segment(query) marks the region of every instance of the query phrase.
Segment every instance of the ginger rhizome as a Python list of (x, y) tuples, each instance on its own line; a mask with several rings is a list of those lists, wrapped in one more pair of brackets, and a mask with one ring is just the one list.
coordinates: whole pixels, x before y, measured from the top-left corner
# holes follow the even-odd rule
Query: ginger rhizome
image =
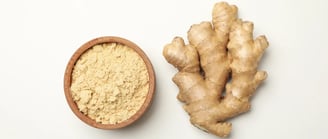
[(190, 122), (195, 126), (203, 130), (221, 137), (227, 136), (231, 131), (231, 123), (225, 121), (247, 111), (250, 109), (250, 98), (253, 94), (258, 86), (267, 76), (266, 72), (257, 70), (258, 63), (261, 58), (264, 50), (269, 46), (265, 36), (260, 36), (253, 40), (253, 25), (251, 22), (243, 21), (237, 17), (237, 7), (224, 2), (216, 3), (212, 12), (212, 22), (202, 22), (199, 24), (192, 25), (188, 33), (189, 44), (186, 45), (181, 37), (175, 37), (172, 42), (168, 44), (164, 47), (163, 54), (166, 60), (180, 71), (173, 77), (173, 82), (177, 85), (180, 90), (177, 99), (184, 103), (184, 109), (190, 116)]

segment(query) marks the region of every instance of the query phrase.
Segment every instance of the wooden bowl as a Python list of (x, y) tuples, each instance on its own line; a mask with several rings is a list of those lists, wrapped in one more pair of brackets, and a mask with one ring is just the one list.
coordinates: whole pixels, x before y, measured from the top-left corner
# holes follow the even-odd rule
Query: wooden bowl
[[(148, 108), (151, 104), (155, 89), (155, 76), (154, 71), (152, 65), (150, 61), (146, 55), (137, 45), (130, 41), (119, 37), (106, 36), (108, 37), (100, 37), (92, 40), (82, 45), (73, 55), (69, 61), (67, 65), (64, 77), (64, 90), (66, 98), (67, 101), (71, 109), (76, 116), (81, 120), (87, 124), (93, 127), (103, 129), (116, 129), (128, 126), (140, 118)], [(105, 124), (99, 123), (80, 112), (77, 105), (73, 99), (70, 89), (71, 85), (72, 75), (72, 71), (75, 65), (75, 64), (79, 58), (85, 51), (94, 46), (98, 44), (102, 44), (105, 43), (118, 43), (122, 44), (131, 48), (136, 52), (138, 53), (145, 63), (148, 71), (149, 77), (149, 90), (147, 95), (145, 101), (139, 110), (132, 116), (128, 119), (122, 122), (115, 124)]]

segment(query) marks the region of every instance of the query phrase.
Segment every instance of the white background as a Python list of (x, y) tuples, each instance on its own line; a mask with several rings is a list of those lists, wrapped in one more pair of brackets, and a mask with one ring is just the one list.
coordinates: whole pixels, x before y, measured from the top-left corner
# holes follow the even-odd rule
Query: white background
[[(178, 36), (186, 37), (186, 33), (191, 25), (206, 20), (210, 20), (212, 7), (218, 1), (210, 0), (170, 0), (156, 1), (136, 0), (132, 1), (120, 0), (28, 0), (24, 1), (8, 0), (0, 2), (0, 138), (45, 138), (114, 139), (165, 139), (169, 138), (204, 139), (214, 139), (218, 137), (206, 133), (197, 129), (190, 124), (188, 116), (176, 99), (177, 87), (172, 83), (171, 78), (177, 71), (166, 62), (162, 55), (163, 46), (171, 41), (173, 37)], [(252, 111), (230, 120), (233, 124), (233, 129), (230, 138), (247, 139), (272, 139), (281, 138), (308, 139), (328, 138), (328, 96), (327, 92), (328, 66), (328, 1), (324, 0), (249, 0), (245, 1), (229, 0), (229, 3), (236, 4), (239, 8), (239, 17), (255, 22), (255, 36), (262, 34), (266, 35), (270, 43), (259, 68), (267, 71), (269, 75), (264, 84), (257, 90), (252, 102)], [(157, 88), (153, 104), (147, 113), (136, 123), (126, 128), (113, 131), (100, 130), (88, 126), (82, 122), (72, 113), (67, 104), (64, 96), (63, 83), (64, 70), (69, 59), (76, 49), (87, 41), (100, 36), (118, 36), (126, 38), (136, 43), (142, 48), (152, 61), (157, 76)]]

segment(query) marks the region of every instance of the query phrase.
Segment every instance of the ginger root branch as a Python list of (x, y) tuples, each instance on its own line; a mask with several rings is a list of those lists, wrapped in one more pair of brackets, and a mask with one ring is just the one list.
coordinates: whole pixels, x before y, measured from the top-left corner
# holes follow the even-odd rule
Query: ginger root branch
[[(232, 124), (225, 121), (247, 111), (250, 109), (250, 98), (253, 94), (258, 86), (265, 80), (267, 76), (266, 72), (257, 70), (258, 63), (268, 45), (265, 36), (261, 36), (253, 40), (253, 24), (237, 18), (237, 7), (224, 2), (215, 4), (212, 14), (212, 22), (202, 22), (199, 24), (192, 25), (188, 33), (189, 45), (185, 44), (183, 39), (179, 37), (174, 38), (172, 42), (168, 44), (164, 47), (163, 54), (166, 60), (180, 71), (173, 77), (173, 82), (178, 86), (179, 90), (178, 99), (185, 104), (184, 109), (190, 116), (190, 122), (195, 126), (201, 129), (221, 137), (227, 136), (231, 132)], [(227, 83), (229, 76), (232, 80)], [(225, 89), (225, 95), (222, 93)]]

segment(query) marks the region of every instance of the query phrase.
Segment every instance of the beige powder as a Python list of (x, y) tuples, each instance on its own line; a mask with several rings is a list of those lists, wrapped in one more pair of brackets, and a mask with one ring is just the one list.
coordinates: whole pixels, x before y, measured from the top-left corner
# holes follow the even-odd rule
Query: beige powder
[(140, 108), (144, 102), (149, 89), (149, 77), (145, 63), (139, 55), (132, 49), (124, 45), (113, 43), (103, 44), (94, 46), (83, 54), (76, 63), (72, 73), (72, 79), (71, 90), (73, 98), (81, 112), (100, 123), (105, 124), (116, 124), (126, 120), (135, 114)]

